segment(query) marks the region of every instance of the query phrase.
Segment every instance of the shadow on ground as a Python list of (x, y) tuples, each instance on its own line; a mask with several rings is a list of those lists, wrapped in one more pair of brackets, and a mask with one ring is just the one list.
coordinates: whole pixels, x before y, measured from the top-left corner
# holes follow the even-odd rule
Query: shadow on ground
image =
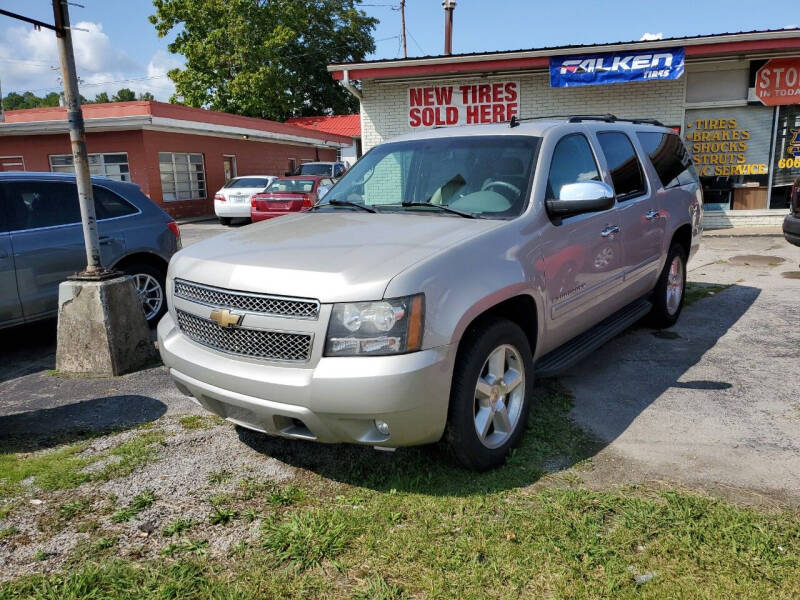
[(50, 319), (40, 322), (12, 327), (2, 332), (3, 339), (0, 366), (0, 383), (12, 379), (45, 370), (55, 368), (55, 358), (57, 323), (55, 319)]
[[(652, 378), (646, 393), (640, 396), (635, 404), (614, 400), (613, 390), (622, 385), (619, 375), (621, 364), (627, 361), (649, 359), (643, 353), (647, 347), (640, 334), (642, 330), (653, 332), (643, 327), (624, 333), (598, 351), (604, 358), (593, 375), (606, 383), (607, 404), (597, 418), (610, 420), (599, 428), (604, 431), (601, 442), (575, 424), (569, 415), (574, 405), (572, 395), (556, 380), (537, 381), (534, 403), (527, 431), (505, 466), (489, 473), (475, 473), (462, 469), (442, 444), (419, 448), (402, 448), (393, 453), (380, 452), (368, 447), (341, 445), (327, 445), (272, 437), (238, 428), (240, 439), (256, 451), (339, 482), (384, 491), (393, 490), (439, 495), (472, 495), (531, 485), (547, 474), (567, 469), (594, 455), (617, 437), (631, 422), (669, 387), (703, 390), (728, 390), (731, 386), (730, 382), (701, 380), (684, 382), (678, 381), (741, 317), (759, 296), (759, 289), (733, 285), (739, 300), (732, 309), (717, 312), (713, 306), (718, 296), (709, 297), (698, 307), (687, 310), (702, 310), (709, 317), (702, 333), (685, 342), (659, 377)], [(571, 377), (579, 376), (580, 369), (593, 362), (591, 358), (573, 368)], [(645, 339), (657, 339), (648, 334)]]
[(80, 402), (8, 415), (0, 417), (0, 451), (32, 451), (111, 432), (126, 429), (154, 421), (166, 413), (167, 407), (163, 402), (147, 396), (135, 395), (120, 395), (96, 398)]

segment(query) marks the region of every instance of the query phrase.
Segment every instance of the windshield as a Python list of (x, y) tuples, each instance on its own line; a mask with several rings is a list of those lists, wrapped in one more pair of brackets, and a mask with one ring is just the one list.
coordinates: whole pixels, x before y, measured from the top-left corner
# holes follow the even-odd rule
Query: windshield
[(300, 173), (304, 175), (331, 175), (332, 170), (332, 166), (328, 164), (311, 163), (307, 163), (300, 166)]
[(427, 203), (486, 218), (511, 218), (520, 214), (525, 206), (540, 138), (529, 136), (477, 136), (416, 140), (383, 144), (373, 149), (352, 167), (324, 198), (322, 206), (338, 202), (350, 202), (377, 207), (383, 211), (395, 209), (430, 213), (439, 215), (452, 214), (423, 207), (402, 206), (403, 203)]
[(293, 178), (289, 179), (279, 179), (274, 181), (265, 191), (268, 192), (285, 192), (308, 193), (313, 191), (315, 181), (314, 179)]
[(262, 177), (242, 177), (244, 178), (231, 179), (225, 186), (225, 188), (264, 188), (268, 185), (269, 179)]

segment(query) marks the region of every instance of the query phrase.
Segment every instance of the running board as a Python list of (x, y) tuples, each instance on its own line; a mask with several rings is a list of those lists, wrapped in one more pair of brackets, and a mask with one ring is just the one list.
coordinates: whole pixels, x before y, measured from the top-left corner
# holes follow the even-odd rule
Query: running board
[(535, 364), (534, 372), (537, 377), (552, 377), (558, 375), (584, 358), (605, 343), (628, 328), (650, 312), (653, 304), (645, 299), (639, 299), (625, 307), (578, 336), (540, 358)]

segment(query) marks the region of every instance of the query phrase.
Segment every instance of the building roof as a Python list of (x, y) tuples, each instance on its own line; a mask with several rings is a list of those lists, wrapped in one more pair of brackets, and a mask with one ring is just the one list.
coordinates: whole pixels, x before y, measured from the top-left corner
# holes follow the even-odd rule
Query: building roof
[(301, 117), (290, 118), (286, 123), (313, 130), (356, 138), (361, 136), (360, 115), (355, 114), (353, 115), (315, 116)]
[[(352, 143), (349, 137), (301, 127), (295, 125), (174, 104), (151, 101), (133, 101), (129, 102), (83, 104), (82, 109), (87, 131), (100, 131), (138, 129), (162, 130), (260, 140), (291, 142), (321, 146), (340, 146)], [(5, 111), (5, 123), (0, 123), (0, 134), (40, 134), (55, 133), (67, 130), (66, 107), (44, 107), (40, 108)]]
[(687, 60), (709, 57), (742, 54), (756, 54), (767, 57), (800, 52), (800, 27), (775, 30), (761, 30), (666, 38), (655, 40), (622, 41), (597, 44), (581, 44), (503, 51), (493, 51), (445, 55), (439, 55), (402, 59), (385, 59), (355, 63), (336, 63), (329, 65), (328, 69), (336, 80), (345, 79), (345, 71), (349, 79), (366, 79), (412, 77), (476, 72), (547, 68), (550, 56), (585, 54), (619, 51), (636, 51), (681, 46), (685, 47)]

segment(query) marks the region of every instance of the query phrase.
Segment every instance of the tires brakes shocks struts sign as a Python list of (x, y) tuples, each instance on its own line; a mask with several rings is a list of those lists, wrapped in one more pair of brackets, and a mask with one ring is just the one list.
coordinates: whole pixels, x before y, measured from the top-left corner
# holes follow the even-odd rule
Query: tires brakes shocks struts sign
[(671, 80), (680, 78), (684, 71), (685, 48), (660, 48), (655, 50), (619, 53), (602, 53), (586, 55), (574, 55), (550, 57), (550, 86), (560, 88), (593, 85), (604, 85), (636, 81)]

